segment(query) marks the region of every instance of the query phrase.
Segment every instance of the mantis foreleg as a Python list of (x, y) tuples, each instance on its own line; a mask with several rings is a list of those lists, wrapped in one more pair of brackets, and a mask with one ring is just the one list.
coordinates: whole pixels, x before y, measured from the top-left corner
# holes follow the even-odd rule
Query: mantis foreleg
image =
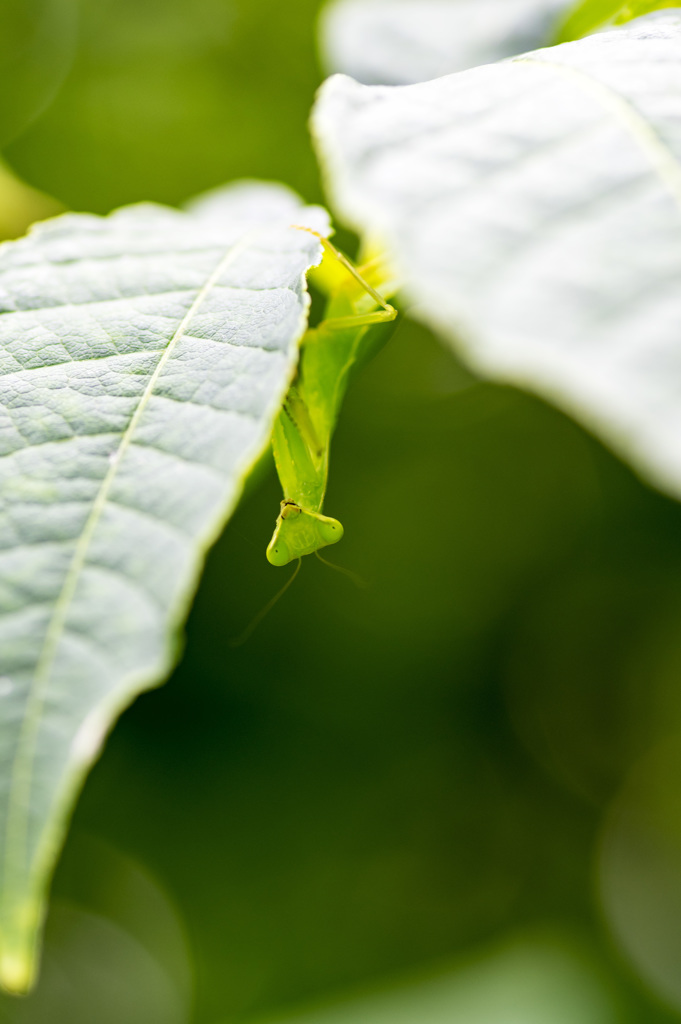
[(339, 522), (321, 514), (327, 483), (330, 441), (351, 368), (378, 347), (376, 331), (395, 320), (397, 312), (350, 262), (326, 238), (321, 238), (325, 251), (348, 271), (348, 278), (332, 292), (327, 307), (327, 318), (316, 327), (308, 330), (302, 341), (298, 375), (286, 398), (283, 408), (275, 424), (272, 442), (276, 466), (284, 494), (273, 537), (267, 549), (267, 557), (272, 564), (281, 565), (340, 540), (344, 530)]

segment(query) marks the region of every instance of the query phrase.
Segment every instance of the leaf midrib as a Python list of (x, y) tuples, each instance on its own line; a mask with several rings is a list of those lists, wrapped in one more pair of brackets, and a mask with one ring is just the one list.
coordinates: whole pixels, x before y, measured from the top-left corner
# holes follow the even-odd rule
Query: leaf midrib
[(107, 503), (110, 490), (139, 423), (167, 363), (194, 317), (226, 269), (248, 245), (255, 232), (248, 233), (227, 250), (202, 287), (166, 347), (136, 407), (93, 502), (91, 511), (81, 532), (69, 567), (47, 628), (28, 696), (26, 710), (12, 767), (4, 848), (4, 872), (3, 887), (6, 900), (13, 891), (16, 879), (21, 877), (27, 853), (28, 810), (32, 780), (32, 766), (38, 732), (53, 666), (70, 607), (82, 572), (85, 566), (90, 543)]
[(514, 65), (546, 68), (576, 82), (599, 101), (604, 107), (612, 112), (646, 156), (666, 186), (681, 212), (681, 162), (645, 117), (636, 108), (632, 103), (614, 89), (586, 72), (567, 64), (530, 57), (519, 57), (511, 60), (509, 64)]

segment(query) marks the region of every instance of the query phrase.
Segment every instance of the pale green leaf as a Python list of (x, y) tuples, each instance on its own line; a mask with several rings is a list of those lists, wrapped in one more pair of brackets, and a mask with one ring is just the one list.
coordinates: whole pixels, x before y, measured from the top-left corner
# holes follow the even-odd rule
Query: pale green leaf
[(415, 313), (442, 333), (484, 374), (532, 388), (580, 418), (652, 481), (681, 497), (681, 14), (661, 12), (599, 35), (420, 85), (397, 88), (365, 87), (341, 76), (323, 86), (313, 122), (337, 211), (360, 231), (381, 236), (418, 306)]
[(336, 0), (324, 9), (320, 22), (320, 49), (328, 71), (346, 73), (367, 84), (407, 84), (420, 82), (504, 58), (551, 41), (560, 21), (571, 4), (571, 0)]
[(620, 24), (652, 12), (666, 8), (681, 7), (681, 0), (585, 0), (574, 4), (558, 33), (556, 43), (579, 38), (611, 24)]
[(238, 500), (244, 476), (267, 444), (273, 421), (294, 370), (298, 344), (307, 320), (306, 270), (320, 259), (318, 239), (289, 225), (307, 223), (327, 231), (325, 212), (305, 207), (284, 187), (244, 183), (203, 198), (185, 213), (153, 205), (130, 206), (104, 218), (69, 214), (38, 226), (27, 238), (0, 246), (0, 830), (0, 981), (19, 991), (31, 982), (34, 941), (41, 917), (44, 892), (75, 794), (115, 716), (139, 691), (161, 680), (175, 660), (178, 631), (195, 587), (204, 554)]

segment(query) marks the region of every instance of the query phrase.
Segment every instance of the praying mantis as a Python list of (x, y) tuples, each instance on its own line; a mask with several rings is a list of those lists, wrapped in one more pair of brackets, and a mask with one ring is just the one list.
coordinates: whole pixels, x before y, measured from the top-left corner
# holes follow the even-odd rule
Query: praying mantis
[(283, 566), (341, 540), (344, 531), (340, 521), (322, 514), (328, 476), (330, 442), (344, 395), (352, 372), (374, 355), (392, 332), (397, 312), (370, 283), (370, 276), (381, 289), (391, 284), (381, 259), (373, 260), (358, 269), (324, 237), (317, 235), (324, 249), (324, 260), (317, 274), (320, 285), (329, 293), (325, 319), (318, 326), (308, 329), (303, 338), (298, 371), (275, 423), (272, 442), (275, 464), (284, 495), (273, 535), (266, 552), (268, 561), (275, 566)]

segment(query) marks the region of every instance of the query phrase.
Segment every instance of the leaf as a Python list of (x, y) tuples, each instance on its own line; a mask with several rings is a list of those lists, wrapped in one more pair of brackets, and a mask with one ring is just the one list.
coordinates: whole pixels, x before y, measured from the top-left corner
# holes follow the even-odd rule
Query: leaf
[(367, 84), (412, 84), (501, 59), (552, 40), (561, 17), (571, 6), (570, 0), (337, 0), (324, 10), (320, 23), (320, 46), (327, 70), (344, 72)]
[(681, 15), (662, 11), (603, 34), (428, 83), (400, 88), (364, 87), (344, 77), (331, 78), (322, 89), (313, 124), (336, 208), (356, 229), (381, 237), (418, 305), (415, 314), (441, 332), (482, 373), (532, 389), (577, 416), (659, 487), (681, 497), (681, 130)]
[(25, 239), (0, 246), (0, 606), (0, 972), (5, 987), (19, 992), (29, 987), (44, 894), (75, 795), (115, 716), (141, 691), (165, 677), (177, 656), (177, 632), (194, 590), (205, 553), (238, 501), (245, 476), (268, 442), (274, 418), (290, 380), (307, 318), (306, 270), (321, 259), (317, 238), (289, 227), (294, 221), (328, 231), (327, 215), (318, 208), (307, 209), (284, 187), (244, 183), (200, 199), (185, 213), (149, 204), (124, 208), (106, 218), (70, 214), (42, 224)]
[(574, 6), (557, 34), (556, 42), (562, 42), (580, 38), (609, 24), (624, 23), (646, 14), (659, 10), (681, 6), (681, 0), (587, 0)]

